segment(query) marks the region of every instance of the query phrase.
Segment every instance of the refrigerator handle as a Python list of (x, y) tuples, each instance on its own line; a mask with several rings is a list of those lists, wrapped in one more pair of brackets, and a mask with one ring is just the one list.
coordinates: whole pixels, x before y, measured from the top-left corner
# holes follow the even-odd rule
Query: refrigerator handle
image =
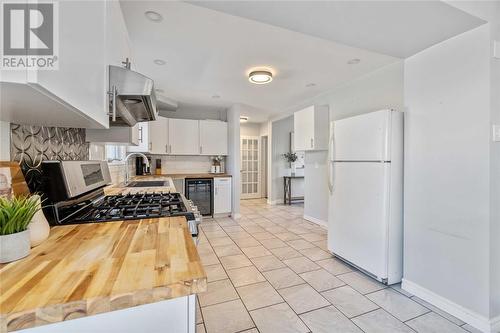
[(333, 194), (334, 184), (334, 161), (333, 163), (334, 155), (334, 149), (335, 145), (334, 134), (334, 122), (330, 122), (330, 136), (328, 150), (328, 185), (330, 194)]

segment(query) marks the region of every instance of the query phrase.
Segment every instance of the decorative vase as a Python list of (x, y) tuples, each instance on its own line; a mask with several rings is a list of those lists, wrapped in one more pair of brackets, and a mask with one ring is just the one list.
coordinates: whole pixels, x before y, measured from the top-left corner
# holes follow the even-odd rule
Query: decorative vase
[(21, 259), (29, 255), (30, 251), (30, 233), (29, 229), (24, 231), (7, 235), (0, 235), (0, 263), (6, 263)]
[(31, 247), (34, 247), (40, 244), (48, 238), (50, 231), (50, 226), (41, 209), (41, 198), (37, 194), (32, 196), (37, 198), (37, 204), (38, 210), (33, 217), (31, 222), (28, 227), (30, 234), (30, 239)]

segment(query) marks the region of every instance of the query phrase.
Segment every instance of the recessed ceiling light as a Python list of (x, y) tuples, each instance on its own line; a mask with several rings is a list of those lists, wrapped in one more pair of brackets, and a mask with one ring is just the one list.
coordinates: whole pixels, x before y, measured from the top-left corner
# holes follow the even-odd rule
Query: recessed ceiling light
[(309, 83), (304, 86), (308, 88), (313, 87), (317, 85), (314, 83)]
[(166, 63), (167, 62), (161, 59), (155, 59), (153, 62), (157, 65), (165, 65)]
[(161, 22), (163, 19), (162, 15), (157, 12), (153, 11), (147, 11), (143, 14), (145, 14), (146, 18), (150, 20), (150, 21), (157, 22)]
[(356, 58), (350, 60), (346, 63), (350, 65), (359, 64), (361, 60)]
[(271, 71), (259, 70), (257, 71), (252, 71), (249, 75), (249, 80), (251, 83), (258, 84), (265, 84), (271, 82), (273, 78)]
[(248, 117), (244, 116), (241, 116), (240, 118), (240, 122), (247, 122), (248, 121)]
[(218, 99), (222, 96), (215, 94), (211, 96), (213, 99)]

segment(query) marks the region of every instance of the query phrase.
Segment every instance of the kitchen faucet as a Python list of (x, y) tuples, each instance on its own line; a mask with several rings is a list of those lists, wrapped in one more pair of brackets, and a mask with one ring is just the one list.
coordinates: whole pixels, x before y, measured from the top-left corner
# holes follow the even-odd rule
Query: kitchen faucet
[(129, 180), (129, 171), (128, 160), (131, 156), (136, 155), (143, 157), (144, 162), (145, 160), (146, 167), (150, 168), (150, 164), (148, 158), (145, 154), (137, 152), (133, 152), (135, 153), (130, 153), (126, 156), (124, 160), (125, 164), (125, 184), (128, 184)]

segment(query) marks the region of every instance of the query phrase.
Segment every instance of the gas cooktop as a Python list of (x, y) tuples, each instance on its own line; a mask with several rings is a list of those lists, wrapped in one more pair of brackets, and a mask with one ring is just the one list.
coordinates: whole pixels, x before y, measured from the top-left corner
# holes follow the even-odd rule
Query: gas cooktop
[(138, 194), (114, 195), (106, 196), (98, 200), (87, 206), (73, 216), (72, 223), (79, 223), (102, 222), (117, 220), (126, 220), (163, 217), (185, 216), (189, 219), (194, 219), (194, 214), (186, 209), (184, 201), (179, 193), (140, 193)]

